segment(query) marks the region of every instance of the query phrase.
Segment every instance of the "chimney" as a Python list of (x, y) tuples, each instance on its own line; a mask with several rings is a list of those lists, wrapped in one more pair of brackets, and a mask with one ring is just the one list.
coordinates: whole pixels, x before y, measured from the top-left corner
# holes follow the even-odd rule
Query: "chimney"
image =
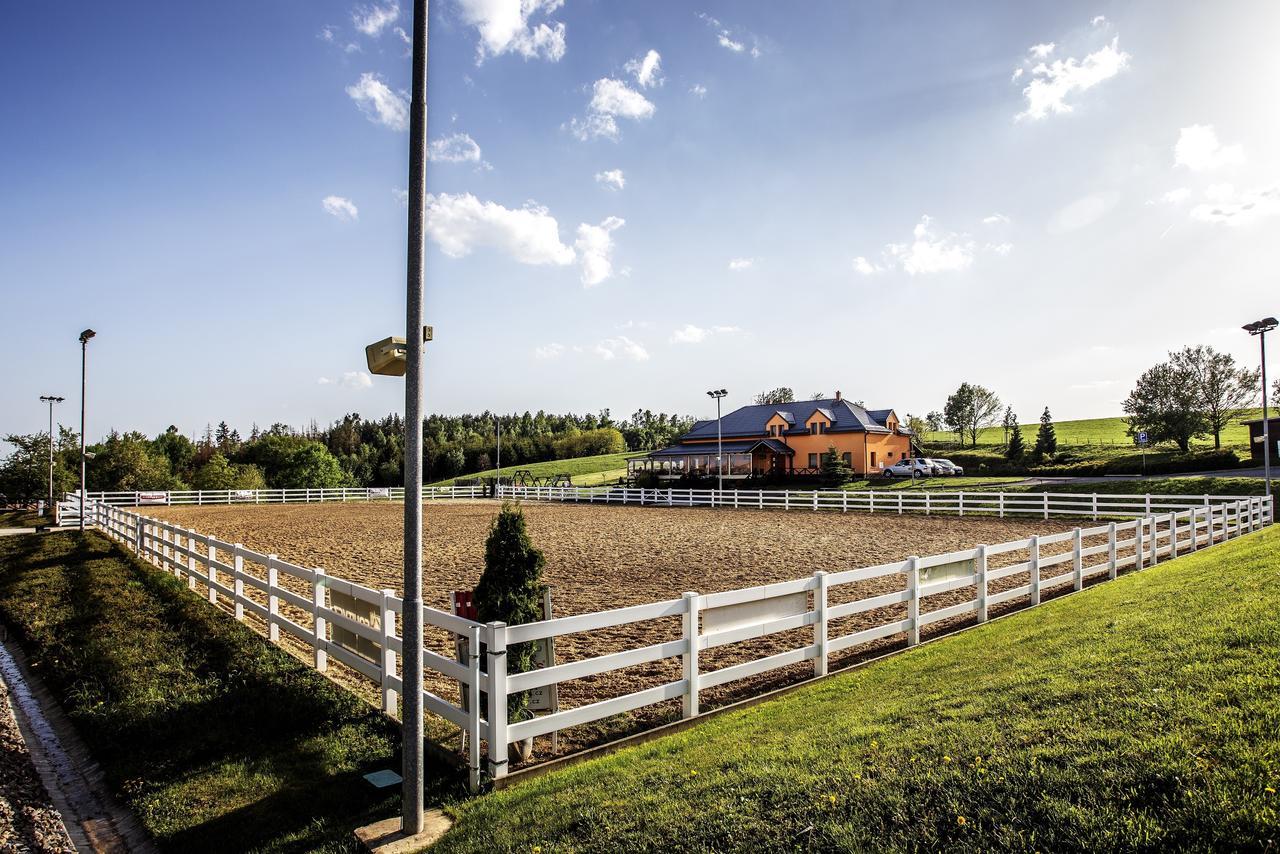
[(836, 390), (835, 395), (835, 399), (837, 402), (841, 400), (842, 396), (840, 390)]

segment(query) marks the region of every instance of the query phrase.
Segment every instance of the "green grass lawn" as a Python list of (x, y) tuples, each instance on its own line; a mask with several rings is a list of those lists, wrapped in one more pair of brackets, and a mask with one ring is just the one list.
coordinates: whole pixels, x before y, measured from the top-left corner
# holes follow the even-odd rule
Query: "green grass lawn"
[(1269, 850), (1280, 830), (1280, 601), (1280, 529), (1271, 529), (1145, 570), (807, 687), (765, 704), (712, 719), (690, 730), (519, 784), (451, 808), (458, 824), (433, 851), (569, 851), (1018, 850)]
[[(1055, 432), (1060, 446), (1118, 445), (1132, 450), (1133, 442), (1127, 433), (1127, 426), (1123, 417), (1112, 417), (1055, 422)], [(1248, 428), (1236, 421), (1223, 430), (1222, 440), (1223, 446), (1248, 446)], [(978, 431), (978, 446), (1003, 446), (1005, 440), (1003, 428), (998, 426)], [(1028, 448), (1033, 447), (1039, 426), (1037, 413), (1031, 422), (1020, 425)], [(955, 432), (925, 433), (924, 440), (926, 444), (954, 442), (957, 437)], [(1192, 447), (1201, 448), (1214, 446), (1212, 437), (1193, 440)], [(1261, 417), (1261, 409), (1250, 410), (1241, 420)]]
[(50, 520), (37, 515), (34, 511), (25, 509), (17, 509), (13, 510), (0, 510), (0, 528), (34, 527), (39, 524), (44, 524)]
[(396, 813), (399, 788), (377, 792), (361, 778), (365, 772), (399, 766), (399, 729), (379, 712), (200, 599), (172, 577), (124, 556), (101, 536), (66, 533), (0, 538), (0, 613), (102, 767), (112, 792), (132, 810), (163, 849), (174, 851), (347, 851), (353, 827)]
[[(1162, 495), (1263, 495), (1265, 490), (1265, 482), (1262, 478), (1242, 477), (1217, 477), (1188, 475), (1175, 477), (1144, 479), (1111, 479), (1081, 483), (1047, 484), (1013, 488), (1012, 491), (1116, 494), (1137, 495), (1145, 494)], [(1280, 481), (1273, 480), (1273, 494), (1280, 505)]]
[(913, 483), (910, 478), (873, 478), (869, 480), (856, 480), (846, 484), (845, 489), (861, 491), (870, 490), (913, 490), (951, 491), (996, 488), (1026, 480), (1023, 476), (974, 477), (965, 476), (961, 477), (938, 477), (919, 479)]
[[(629, 452), (624, 453), (584, 457), (508, 466), (503, 466), (500, 473), (504, 477), (511, 477), (519, 470), (527, 470), (540, 477), (566, 473), (570, 475), (574, 484), (588, 486), (616, 482), (617, 478), (625, 476), (627, 460), (644, 452)], [(497, 475), (497, 469), (490, 469), (485, 471), (436, 482), (432, 486), (450, 486), (457, 480), (468, 480), (476, 478), (491, 478)]]

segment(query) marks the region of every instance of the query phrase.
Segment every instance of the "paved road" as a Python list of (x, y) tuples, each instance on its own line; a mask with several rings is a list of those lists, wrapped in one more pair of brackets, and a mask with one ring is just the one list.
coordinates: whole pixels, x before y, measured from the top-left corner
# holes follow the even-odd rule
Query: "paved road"
[(0, 528), (0, 536), (12, 536), (37, 532), (33, 528)]

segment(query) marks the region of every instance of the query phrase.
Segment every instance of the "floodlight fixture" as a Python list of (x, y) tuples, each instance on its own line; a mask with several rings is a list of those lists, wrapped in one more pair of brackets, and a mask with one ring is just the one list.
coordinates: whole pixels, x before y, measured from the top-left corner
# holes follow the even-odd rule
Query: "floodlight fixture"
[[(400, 377), (405, 375), (407, 368), (407, 342), (404, 337), (392, 336), (366, 346), (366, 359), (370, 374)], [(425, 326), (423, 332), (423, 342), (433, 341), (433, 326)]]

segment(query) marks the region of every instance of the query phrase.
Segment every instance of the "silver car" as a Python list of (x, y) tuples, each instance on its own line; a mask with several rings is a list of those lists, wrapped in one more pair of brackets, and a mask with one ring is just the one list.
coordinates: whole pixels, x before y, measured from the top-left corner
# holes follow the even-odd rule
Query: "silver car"
[(964, 469), (947, 459), (937, 458), (932, 458), (928, 461), (935, 467), (935, 473), (946, 476), (962, 476), (964, 473)]

